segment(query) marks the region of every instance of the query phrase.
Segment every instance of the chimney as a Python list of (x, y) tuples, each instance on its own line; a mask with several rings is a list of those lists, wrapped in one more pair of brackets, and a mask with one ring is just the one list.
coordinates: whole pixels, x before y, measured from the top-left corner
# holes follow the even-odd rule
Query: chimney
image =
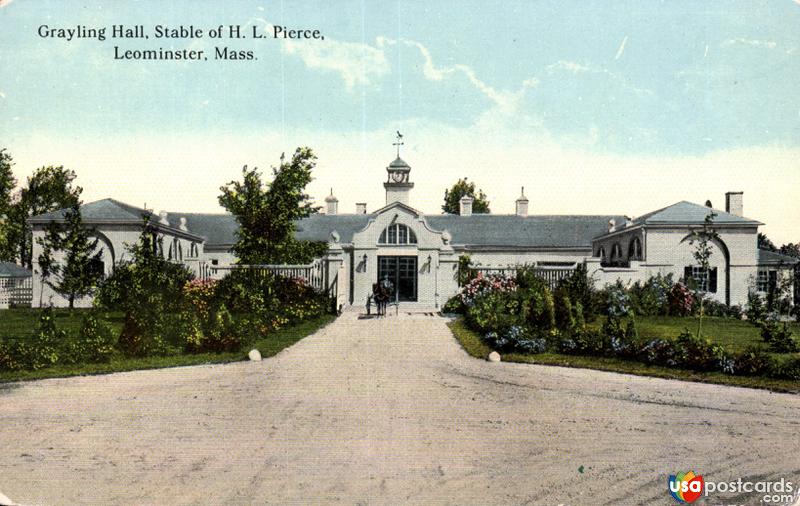
[(336, 215), (338, 211), (338, 199), (333, 195), (333, 191), (331, 187), (331, 191), (329, 196), (325, 198), (326, 206), (326, 211), (327, 215)]
[(367, 213), (366, 208), (367, 204), (365, 203), (356, 203), (356, 214), (365, 214)]
[(528, 212), (528, 205), (529, 201), (524, 194), (524, 187), (522, 187), (520, 197), (516, 201), (516, 216), (527, 216)]
[(464, 195), (460, 200), (460, 210), (459, 214), (462, 216), (472, 216), (472, 206), (474, 198), (468, 195)]
[(739, 216), (743, 216), (743, 192), (727, 192), (725, 195), (725, 201), (726, 203), (725, 208), (725, 212)]

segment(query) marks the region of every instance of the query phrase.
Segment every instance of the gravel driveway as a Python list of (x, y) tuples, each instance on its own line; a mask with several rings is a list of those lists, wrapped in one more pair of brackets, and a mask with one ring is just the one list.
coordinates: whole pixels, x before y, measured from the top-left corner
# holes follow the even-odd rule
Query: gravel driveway
[[(23, 504), (243, 504), (330, 503), (353, 504), (676, 504), (667, 493), (667, 474), (695, 469), (709, 480), (800, 480), (800, 396), (737, 388), (629, 376), (593, 371), (507, 363), (494, 364), (467, 357), (452, 337), (441, 317), (403, 314), (382, 320), (362, 319), (350, 311), (335, 322), (273, 358), (260, 362), (170, 369), (0, 385), (0, 492)], [(758, 496), (744, 496), (737, 502), (758, 505)]]

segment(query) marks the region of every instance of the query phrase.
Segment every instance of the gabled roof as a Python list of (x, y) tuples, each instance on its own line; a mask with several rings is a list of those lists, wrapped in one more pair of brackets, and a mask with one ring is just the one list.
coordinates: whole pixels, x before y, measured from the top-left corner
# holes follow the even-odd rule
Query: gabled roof
[(714, 219), (714, 224), (749, 225), (762, 225), (763, 223), (747, 218), (696, 204), (686, 201), (682, 201), (677, 203), (641, 216), (633, 220), (634, 224), (643, 224), (650, 225), (654, 224), (679, 225), (688, 225), (703, 224), (707, 216), (713, 211), (717, 215)]
[[(81, 217), (85, 223), (102, 222), (131, 222), (142, 223), (142, 219), (143, 214), (152, 215), (152, 212), (109, 198), (81, 205)], [(67, 208), (35, 216), (28, 220), (33, 223), (48, 223), (52, 221), (60, 221), (64, 219), (67, 211)]]
[(225, 245), (233, 245), (236, 241), (235, 233), (239, 228), (238, 224), (233, 216), (229, 214), (217, 213), (188, 213), (170, 212), (167, 216), (168, 221), (172, 224), (180, 224), (180, 218), (186, 218), (187, 224), (187, 229), (192, 233), (204, 238), (206, 242), (206, 246)]
[[(144, 216), (148, 217), (152, 225), (162, 230), (168, 230), (174, 234), (198, 238), (203, 236), (188, 225), (188, 231), (179, 229), (181, 213), (168, 213), (169, 226), (159, 223), (159, 216), (150, 211), (109, 198), (81, 205), (80, 209), (82, 221), (88, 225), (119, 224), (140, 226), (143, 222)], [(30, 223), (41, 223), (60, 222), (64, 220), (68, 209), (64, 208), (59, 210), (35, 216), (29, 219)]]
[(798, 258), (767, 250), (759, 249), (758, 252), (758, 265), (771, 265), (775, 266), (780, 265), (784, 265), (791, 266), (800, 263), (800, 258)]
[(0, 262), (0, 278), (24, 278), (31, 277), (32, 273), (28, 270), (13, 263), (7, 262)]
[(609, 219), (622, 220), (622, 216), (576, 215), (534, 215), (528, 216), (506, 215), (474, 214), (470, 216), (448, 215), (430, 215), (424, 217), (433, 229), (446, 230), (453, 236), (451, 242), (454, 246), (479, 247), (566, 248), (591, 248), (593, 238), (606, 232)]

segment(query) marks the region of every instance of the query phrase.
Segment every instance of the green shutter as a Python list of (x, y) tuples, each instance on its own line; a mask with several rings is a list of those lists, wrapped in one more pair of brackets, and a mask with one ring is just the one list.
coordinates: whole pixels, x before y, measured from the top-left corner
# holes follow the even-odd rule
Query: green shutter
[(708, 291), (712, 293), (717, 293), (717, 283), (718, 275), (717, 277), (718, 270), (716, 267), (709, 270), (709, 274)]
[(686, 266), (684, 269), (684, 283), (688, 285), (690, 285), (692, 280), (693, 280), (692, 273), (692, 266)]

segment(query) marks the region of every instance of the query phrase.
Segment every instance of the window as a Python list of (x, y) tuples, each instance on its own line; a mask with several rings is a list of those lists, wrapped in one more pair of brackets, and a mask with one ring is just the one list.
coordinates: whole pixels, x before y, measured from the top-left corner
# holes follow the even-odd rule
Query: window
[(701, 266), (686, 266), (684, 270), (684, 278), (686, 282), (690, 287), (704, 292), (715, 293), (717, 292), (717, 268), (715, 267), (705, 271)]
[(105, 271), (104, 262), (98, 258), (94, 258), (90, 260), (88, 267), (89, 275), (93, 277), (96, 275), (101, 278), (105, 276)]
[(415, 233), (408, 226), (401, 224), (390, 224), (381, 234), (379, 240), (379, 244), (417, 244), (417, 239)]
[(628, 260), (634, 260), (639, 261), (643, 259), (642, 252), (642, 248), (641, 241), (638, 237), (634, 237), (629, 244)]
[(595, 255), (601, 259), (601, 264), (604, 264), (606, 260), (606, 253), (604, 247), (601, 246), (598, 250), (597, 255)]
[(777, 270), (759, 269), (757, 275), (757, 291), (767, 293), (774, 289), (777, 285)]

